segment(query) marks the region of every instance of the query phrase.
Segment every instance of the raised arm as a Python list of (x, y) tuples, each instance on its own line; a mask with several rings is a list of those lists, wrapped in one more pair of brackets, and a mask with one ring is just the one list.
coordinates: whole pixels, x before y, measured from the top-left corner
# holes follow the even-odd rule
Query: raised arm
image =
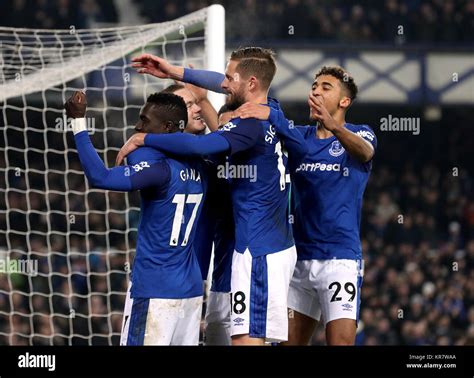
[[(181, 82), (185, 87), (187, 89), (195, 96), (196, 102), (201, 109), (201, 114), (205, 121), (210, 131), (214, 131), (218, 130), (218, 115), (216, 110), (211, 103), (208, 98), (208, 90), (205, 88), (199, 87), (190, 83)], [(188, 65), (192, 69), (194, 68), (192, 64)], [(179, 80), (175, 82), (180, 83)]]
[(199, 101), (198, 104), (201, 108), (201, 113), (210, 131), (214, 131), (218, 130), (219, 125), (218, 124), (218, 116), (217, 112), (211, 103), (206, 97)]
[(226, 93), (221, 87), (221, 83), (225, 80), (225, 75), (217, 72), (212, 71), (192, 69), (184, 68), (183, 77), (183, 81), (194, 85), (203, 88), (205, 88), (214, 92), (221, 93), (225, 94)]
[(166, 59), (149, 54), (142, 54), (132, 59), (132, 67), (136, 69), (138, 73), (145, 74), (149, 74), (156, 77), (164, 79), (172, 79), (185, 82), (219, 93), (225, 93), (225, 91), (220, 87), (225, 78), (224, 74), (212, 71), (190, 69), (170, 64)]
[(138, 190), (147, 187), (155, 186), (159, 187), (168, 183), (170, 178), (170, 173), (168, 164), (164, 161), (142, 161), (134, 165), (123, 166), (110, 169), (106, 168), (93, 146), (86, 128), (86, 121), (84, 117), (87, 104), (85, 94), (81, 92), (77, 92), (66, 102), (65, 106), (68, 116), (73, 118), (72, 123), (72, 127), (75, 141), (82, 167), (86, 176), (93, 187), (109, 190), (126, 191)]
[(318, 120), (327, 130), (331, 131), (348, 153), (351, 156), (362, 163), (368, 162), (373, 158), (375, 151), (374, 145), (370, 142), (362, 137), (344, 127), (344, 125), (338, 125), (332, 116), (331, 116), (320, 98), (310, 94), (308, 101), (309, 106), (316, 110), (315, 115)]

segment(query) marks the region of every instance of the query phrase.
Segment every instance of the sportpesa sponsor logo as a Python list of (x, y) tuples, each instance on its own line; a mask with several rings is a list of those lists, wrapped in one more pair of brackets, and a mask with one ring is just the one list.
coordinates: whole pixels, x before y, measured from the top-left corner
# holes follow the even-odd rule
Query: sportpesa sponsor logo
[(296, 172), (303, 171), (307, 172), (322, 171), (333, 171), (338, 172), (341, 170), (341, 166), (339, 163), (333, 164), (328, 164), (322, 163), (316, 162), (318, 163), (302, 163), (296, 170)]

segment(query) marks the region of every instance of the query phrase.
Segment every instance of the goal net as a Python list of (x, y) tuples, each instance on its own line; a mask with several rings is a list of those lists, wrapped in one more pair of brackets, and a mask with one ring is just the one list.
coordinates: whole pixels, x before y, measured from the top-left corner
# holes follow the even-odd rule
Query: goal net
[[(83, 174), (62, 104), (75, 90), (86, 89), (88, 100), (88, 128), (97, 151), (109, 167), (113, 166), (117, 152), (133, 131), (140, 109), (148, 95), (164, 88), (170, 82), (135, 73), (131, 68), (131, 56), (145, 52), (165, 57), (173, 63), (186, 66), (192, 62), (196, 67), (224, 71), (224, 9), (217, 4), (170, 22), (140, 26), (81, 30), (37, 30), (0, 27), (0, 102), (1, 106), (0, 159), (0, 345), (118, 345), (125, 297), (134, 252), (139, 215), (139, 195), (106, 191), (90, 188)], [(215, 97), (210, 99), (217, 106), (221, 100)]]

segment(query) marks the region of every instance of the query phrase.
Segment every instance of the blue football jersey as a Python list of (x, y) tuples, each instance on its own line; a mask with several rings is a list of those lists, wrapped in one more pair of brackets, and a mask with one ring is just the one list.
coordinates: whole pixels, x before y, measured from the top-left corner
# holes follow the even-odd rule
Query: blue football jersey
[[(194, 248), (200, 268), (202, 281), (207, 280), (210, 264), (210, 262), (213, 246), (215, 220), (209, 209), (210, 203), (209, 190), (203, 203), (200, 217), (197, 222), (196, 227), (197, 227), (194, 240)], [(209, 182), (209, 189), (211, 186)]]
[(144, 147), (137, 150), (141, 154), (132, 154), (128, 157), (130, 166), (145, 170), (152, 167), (156, 159), (164, 159), (169, 167), (169, 180), (166, 186), (144, 188), (140, 191), (141, 199), (141, 212), (136, 251), (132, 272), (132, 298), (163, 298), (174, 299), (195, 297), (203, 294), (203, 290), (200, 269), (193, 247), (197, 219), (199, 219), (207, 185), (206, 173), (200, 160), (177, 160), (166, 157), (156, 150)]
[(235, 226), (235, 250), (242, 254), (247, 248), (254, 257), (258, 257), (288, 249), (294, 245), (292, 229), (287, 217), (288, 201), (286, 180), (287, 158), (283, 153), (282, 138), (292, 152), (294, 159), (301, 161), (307, 150), (304, 140), (285, 118), (276, 101), (269, 101), (271, 122), (254, 119), (233, 119), (220, 130), (201, 136), (185, 134), (179, 135), (146, 135), (144, 145), (175, 154), (189, 156), (207, 156), (213, 154), (222, 154), (231, 157), (230, 161), (217, 167), (218, 173), (229, 178), (230, 182)]
[(256, 257), (284, 250), (294, 245), (292, 230), (287, 218), (288, 198), (288, 187), (285, 179), (287, 159), (282, 150), (282, 144), (272, 125), (267, 121), (261, 121), (254, 119), (244, 119), (236, 118), (227, 123), (218, 133), (226, 138), (230, 146), (230, 162), (218, 167), (228, 177), (230, 182), (235, 226), (235, 250), (241, 254), (248, 248), (252, 256)]
[(231, 263), (235, 244), (234, 225), (229, 182), (225, 177), (219, 177), (217, 173), (218, 162), (225, 163), (226, 159), (222, 156), (211, 156), (211, 161), (207, 161), (207, 192), (203, 207), (197, 228), (194, 242), (195, 250), (201, 269), (202, 279), (206, 281), (208, 274), (212, 250), (214, 250), (214, 262), (212, 276), (211, 292), (230, 292)]
[[(298, 126), (307, 143), (308, 153), (303, 161), (292, 173), (292, 194), (291, 205), (294, 218), (294, 234), (299, 260), (320, 259), (361, 259), (361, 246), (359, 233), (363, 195), (371, 171), (372, 161), (362, 164), (348, 154), (335, 136), (324, 139), (318, 139), (316, 135), (317, 128), (313, 126), (303, 127)], [(371, 128), (366, 125), (357, 125), (346, 123), (345, 127), (371, 143), (375, 150), (377, 146), (377, 139)]]

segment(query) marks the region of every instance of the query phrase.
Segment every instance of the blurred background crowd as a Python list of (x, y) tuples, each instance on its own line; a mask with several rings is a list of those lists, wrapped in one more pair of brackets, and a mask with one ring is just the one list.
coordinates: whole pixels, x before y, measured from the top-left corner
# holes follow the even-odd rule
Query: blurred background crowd
[(256, 40), (277, 42), (291, 40), (295, 42), (371, 42), (406, 44), (428, 42), (439, 44), (448, 44), (472, 41), (474, 37), (474, 0), (361, 0), (356, 3), (342, 0), (247, 0), (243, 1), (221, 0), (115, 0), (3, 0), (0, 5), (0, 25), (16, 27), (59, 29), (69, 29), (72, 24), (76, 29), (93, 27), (98, 24), (124, 22), (129, 15), (135, 13), (143, 23), (160, 22), (171, 20), (215, 3), (224, 5), (228, 13), (226, 34), (228, 41), (245, 43)]
[[(444, 108), (441, 117), (433, 122), (422, 118), (423, 108), (406, 105), (394, 110), (389, 104), (375, 106), (356, 103), (347, 116), (350, 122), (368, 124), (374, 129), (379, 141), (372, 172), (364, 198), (361, 235), (365, 266), (359, 330), (356, 342), (361, 345), (457, 345), (474, 343), (474, 173), (470, 158), (472, 154), (472, 109)], [(118, 344), (126, 289), (139, 217), (138, 193), (126, 194), (87, 189), (71, 136), (60, 132), (31, 128), (25, 132), (21, 127), (27, 118), (30, 125), (43, 125), (42, 114), (30, 110), (9, 113), (9, 123), (20, 126), (0, 132), (1, 146), (15, 145), (16, 149), (6, 149), (0, 156), (0, 188), (6, 188), (0, 196), (0, 254), (15, 259), (37, 259), (39, 264), (38, 276), (0, 273), (0, 344)], [(474, 0), (411, 0), (359, 1), (355, 4), (337, 0), (244, 1), (244, 5), (227, 0), (217, 1), (227, 6), (227, 40), (234, 44), (245, 44), (249, 41), (294, 41), (398, 43), (462, 44), (473, 40)], [(37, 28), (83, 28), (122, 21), (118, 0), (47, 1), (37, 0), (7, 0), (0, 3), (0, 25)], [(145, 22), (159, 22), (173, 19), (208, 5), (211, 1), (200, 0), (174, 1), (129, 0), (129, 4)], [(102, 118), (98, 116), (93, 143), (111, 167), (123, 140), (123, 133), (103, 129)], [(421, 115), (421, 135), (380, 131), (380, 118), (397, 113), (401, 116)], [(288, 118), (299, 124), (307, 124), (307, 104), (287, 102), (282, 104)], [(313, 344), (324, 344), (324, 331), (319, 327), (313, 339)], [(399, 24), (404, 26), (404, 34), (393, 33)], [(46, 112), (47, 122), (54, 124), (53, 114)], [(293, 24), (294, 34), (288, 32)]]

